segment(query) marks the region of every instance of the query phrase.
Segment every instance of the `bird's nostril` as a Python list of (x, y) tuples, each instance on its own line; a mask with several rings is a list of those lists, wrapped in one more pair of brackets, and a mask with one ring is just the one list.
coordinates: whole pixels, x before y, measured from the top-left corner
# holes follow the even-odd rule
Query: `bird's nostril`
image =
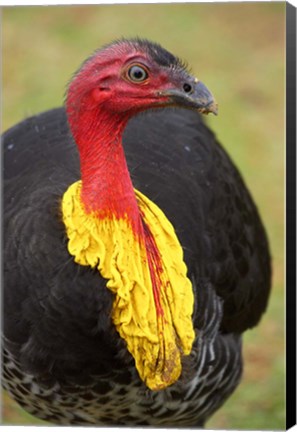
[(192, 91), (192, 87), (189, 83), (185, 83), (183, 86), (183, 90), (187, 93), (190, 93)]

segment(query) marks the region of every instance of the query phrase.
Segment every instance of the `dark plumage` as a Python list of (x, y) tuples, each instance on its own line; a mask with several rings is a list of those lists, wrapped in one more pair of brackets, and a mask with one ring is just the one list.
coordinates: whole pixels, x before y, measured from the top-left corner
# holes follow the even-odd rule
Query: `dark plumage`
[[(27, 119), (9, 130), (3, 135), (4, 167), (4, 367), (4, 386), (19, 403), (32, 414), (55, 423), (70, 424), (184, 426), (201, 426), (235, 389), (239, 382), (242, 368), (241, 349), (241, 333), (257, 324), (266, 307), (270, 288), (270, 261), (266, 235), (256, 208), (237, 170), (198, 113), (181, 108), (169, 108), (142, 113), (132, 118), (124, 132), (123, 144), (133, 185), (161, 208), (173, 225), (182, 246), (195, 297), (193, 320), (197, 334), (191, 355), (183, 357), (183, 373), (176, 383), (161, 391), (149, 391), (138, 376), (133, 359), (115, 329), (111, 319), (113, 295), (106, 287), (106, 282), (96, 270), (76, 264), (68, 252), (66, 235), (60, 209), (61, 197), (69, 185), (80, 178), (79, 155), (68, 125), (64, 108), (59, 108)], [(161, 67), (172, 68), (179, 61), (158, 46), (145, 41), (138, 41), (139, 47)]]

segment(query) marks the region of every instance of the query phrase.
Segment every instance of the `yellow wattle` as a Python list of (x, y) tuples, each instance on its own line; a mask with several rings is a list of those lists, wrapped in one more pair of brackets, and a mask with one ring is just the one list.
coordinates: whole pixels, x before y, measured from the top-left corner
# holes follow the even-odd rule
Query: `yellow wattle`
[(135, 233), (128, 218), (117, 218), (111, 214), (103, 218), (94, 213), (87, 213), (81, 200), (81, 180), (70, 186), (63, 196), (62, 205), (62, 212), (68, 238), (68, 250), (78, 264), (96, 267), (107, 282), (107, 286), (115, 295), (112, 314), (113, 323), (121, 337), (126, 341), (128, 350), (134, 358), (139, 375), (150, 389), (159, 390), (172, 384), (179, 378), (181, 371), (181, 357), (191, 352), (194, 335), (192, 317), (194, 300), (191, 282), (187, 277), (187, 269), (183, 259), (183, 252), (172, 226), (162, 211), (139, 191), (135, 191), (138, 206), (144, 222), (148, 227), (156, 245), (161, 259), (161, 269), (155, 267), (161, 311), (157, 309), (153, 291), (153, 286), (148, 262), (150, 257), (143, 238)]

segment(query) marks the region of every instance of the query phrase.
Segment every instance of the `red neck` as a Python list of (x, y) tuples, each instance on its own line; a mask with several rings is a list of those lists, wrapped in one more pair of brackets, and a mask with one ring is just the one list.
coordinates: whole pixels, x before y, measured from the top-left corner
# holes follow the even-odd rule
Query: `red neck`
[(68, 113), (70, 126), (80, 153), (80, 157), (82, 184), (82, 199), (87, 211), (95, 211), (100, 215), (105, 216), (113, 214), (117, 217), (127, 217), (135, 221), (135, 216), (139, 217), (139, 213), (122, 145), (122, 134), (128, 120), (125, 116), (107, 112), (97, 106), (92, 109), (81, 110), (81, 113)]

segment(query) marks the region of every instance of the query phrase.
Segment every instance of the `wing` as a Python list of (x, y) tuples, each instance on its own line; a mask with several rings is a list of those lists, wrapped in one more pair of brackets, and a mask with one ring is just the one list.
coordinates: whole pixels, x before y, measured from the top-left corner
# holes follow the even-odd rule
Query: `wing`
[(241, 332), (257, 324), (267, 305), (271, 283), (270, 258), (267, 237), (256, 207), (238, 171), (222, 147), (197, 113), (180, 109), (168, 109), (161, 111), (153, 111), (137, 117), (130, 122), (125, 133), (125, 148), (133, 182), (139, 189), (160, 206), (174, 226), (183, 247), (190, 276), (197, 281), (205, 280), (210, 282), (224, 303), (224, 310), (221, 329), (226, 332)]

